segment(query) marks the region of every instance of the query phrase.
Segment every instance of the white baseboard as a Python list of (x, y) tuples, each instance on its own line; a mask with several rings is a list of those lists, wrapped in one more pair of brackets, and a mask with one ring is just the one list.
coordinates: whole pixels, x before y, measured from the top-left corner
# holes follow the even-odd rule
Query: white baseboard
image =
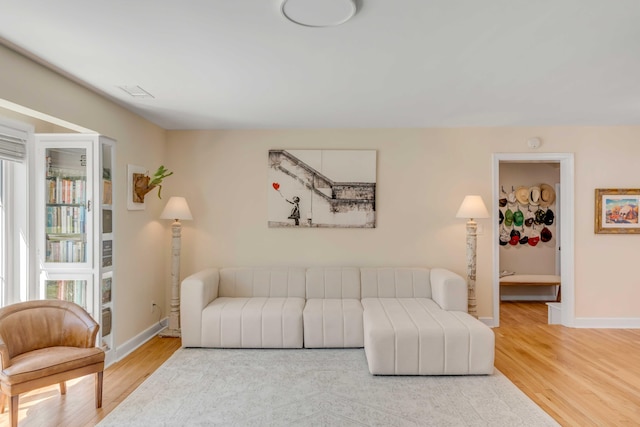
[(512, 301), (533, 301), (546, 302), (555, 301), (556, 295), (552, 295), (511, 295), (507, 296), (503, 295), (500, 300), (505, 302)]
[(492, 328), (496, 326), (495, 321), (496, 320), (492, 317), (480, 317), (479, 320), (486, 325)]
[[(576, 318), (572, 328), (610, 329), (640, 329), (640, 318)], [(492, 328), (497, 326), (496, 325), (493, 317), (488, 317), (478, 318), (483, 323)]]
[(121, 360), (156, 335), (162, 330), (167, 327), (168, 322), (168, 318), (165, 318), (124, 343), (116, 348), (116, 354), (114, 363)]
[(579, 328), (591, 328), (614, 329), (640, 329), (640, 318), (575, 318), (574, 327)]

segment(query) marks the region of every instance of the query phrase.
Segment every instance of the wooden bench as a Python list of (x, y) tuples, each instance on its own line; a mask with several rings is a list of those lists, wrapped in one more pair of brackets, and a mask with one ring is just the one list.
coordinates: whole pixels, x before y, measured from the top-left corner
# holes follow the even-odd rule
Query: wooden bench
[[(500, 278), (500, 289), (504, 286), (557, 286), (558, 288), (556, 302), (560, 302), (561, 298), (561, 276), (557, 275), (525, 275), (517, 274)], [(501, 301), (501, 294), (500, 299)]]

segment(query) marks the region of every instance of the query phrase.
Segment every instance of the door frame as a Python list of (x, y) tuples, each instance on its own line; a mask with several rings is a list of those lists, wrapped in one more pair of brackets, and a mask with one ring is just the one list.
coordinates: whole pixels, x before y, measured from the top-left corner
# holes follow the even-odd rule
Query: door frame
[[(493, 163), (492, 170), (493, 189), (492, 194), (492, 218), (498, 218), (498, 202), (500, 197), (499, 186), (499, 174), (500, 162), (545, 163), (560, 163), (560, 187), (562, 196), (560, 200), (560, 210), (562, 214), (559, 219), (560, 225), (560, 240), (562, 245), (561, 268), (562, 297), (561, 308), (561, 325), (573, 327), (575, 322), (574, 268), (575, 264), (574, 219), (575, 214), (574, 209), (574, 153), (493, 153), (492, 158)], [(499, 243), (498, 245), (500, 228), (498, 222), (494, 220), (493, 229), (493, 270), (493, 326), (498, 328), (500, 321)]]

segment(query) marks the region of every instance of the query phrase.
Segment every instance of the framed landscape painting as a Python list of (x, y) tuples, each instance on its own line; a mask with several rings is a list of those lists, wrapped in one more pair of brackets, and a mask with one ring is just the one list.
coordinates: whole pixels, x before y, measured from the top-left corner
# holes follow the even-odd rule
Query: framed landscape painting
[(631, 234), (640, 233), (640, 225), (638, 217), (640, 202), (640, 189), (595, 189), (595, 233), (614, 234)]
[(269, 170), (267, 186), (268, 198), (268, 226), (272, 228), (375, 228), (376, 212), (376, 150), (269, 150)]

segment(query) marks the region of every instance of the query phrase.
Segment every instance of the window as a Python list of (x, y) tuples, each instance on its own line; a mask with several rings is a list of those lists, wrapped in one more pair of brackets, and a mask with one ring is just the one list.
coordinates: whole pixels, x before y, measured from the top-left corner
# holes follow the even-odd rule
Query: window
[(28, 164), (27, 160), (28, 148), (28, 142), (32, 140), (33, 130), (27, 125), (0, 117), (0, 307), (14, 302), (27, 300), (29, 295), (29, 224), (28, 203), (29, 199), (28, 182)]

